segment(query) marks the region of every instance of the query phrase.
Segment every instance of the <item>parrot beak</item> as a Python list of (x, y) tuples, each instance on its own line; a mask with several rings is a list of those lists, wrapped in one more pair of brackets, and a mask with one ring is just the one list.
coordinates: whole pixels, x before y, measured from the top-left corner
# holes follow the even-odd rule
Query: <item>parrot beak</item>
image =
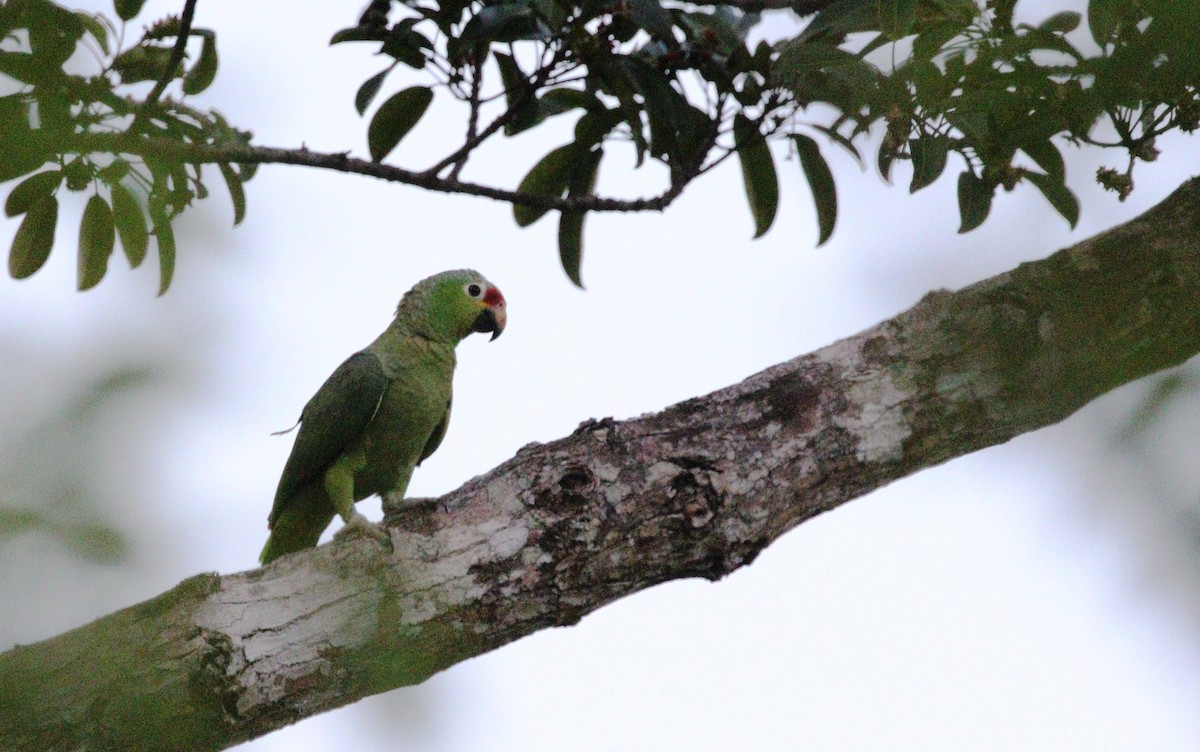
[(472, 326), (472, 331), (479, 333), (491, 333), (492, 335), (489, 341), (494, 341), (504, 330), (506, 323), (506, 307), (504, 298), (497, 288), (491, 287), (483, 299), (487, 306), (482, 310), (475, 320)]

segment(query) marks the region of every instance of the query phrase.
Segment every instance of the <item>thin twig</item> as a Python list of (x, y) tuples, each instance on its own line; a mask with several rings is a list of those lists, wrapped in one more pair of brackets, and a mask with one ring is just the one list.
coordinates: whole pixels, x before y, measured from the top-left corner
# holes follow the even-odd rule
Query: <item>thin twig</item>
[(174, 74), (181, 64), (186, 50), (186, 46), (190, 33), (197, 0), (185, 0), (185, 4), (181, 15), (178, 35), (165, 71), (147, 96), (143, 104), (143, 109), (148, 109), (154, 105), (161, 96), (170, 82), (174, 78)]
[[(472, 73), (469, 98), (469, 105), (470, 109), (465, 143), (471, 143), (475, 138), (477, 134), (480, 105), (480, 96), (482, 84), (482, 67), (477, 63), (472, 66)], [(457, 181), (471, 153), (466, 151), (455, 161), (448, 176), (448, 180)]]

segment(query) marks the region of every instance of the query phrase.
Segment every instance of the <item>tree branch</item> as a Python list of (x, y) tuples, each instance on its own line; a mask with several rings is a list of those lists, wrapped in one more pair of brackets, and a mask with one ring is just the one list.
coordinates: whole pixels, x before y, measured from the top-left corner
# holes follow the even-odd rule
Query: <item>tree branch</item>
[(159, 597), (46, 641), (0, 655), (0, 747), (18, 750), (119, 749), (219, 749), (386, 689), (421, 681), (441, 669), (548, 626), (570, 624), (613, 600), (666, 580), (698, 576), (714, 580), (750, 562), (770, 543), (801, 522), (897, 479), (1060, 420), (1113, 387), (1181, 362), (1200, 350), (1200, 180), (1191, 180), (1159, 206), (1125, 226), (957, 292), (932, 292), (912, 309), (855, 336), (761, 372), (736, 385), (630, 421), (587, 421), (570, 436), (546, 445), (530, 444), (499, 467), (441, 498), (384, 508), (396, 553), (389, 555), (370, 540), (346, 540), (281, 558), (265, 568), (230, 575), (200, 574)]
[[(436, 192), (480, 196), (519, 205), (563, 211), (632, 212), (665, 210), (685, 189), (687, 181), (676, 182), (660, 195), (647, 198), (621, 199), (598, 196), (562, 197), (521, 192), (437, 176), (429, 171), (416, 171), (353, 157), (346, 152), (335, 153), (317, 152), (306, 148), (290, 149), (259, 146), (194, 143), (182, 143), (169, 139), (93, 132), (62, 138), (45, 137), (45, 145), (40, 147), (48, 153), (123, 153), (173, 160), (190, 164), (286, 164), (358, 174), (413, 186)], [(501, 127), (494, 122), (476, 137), (488, 136), (493, 126)]]

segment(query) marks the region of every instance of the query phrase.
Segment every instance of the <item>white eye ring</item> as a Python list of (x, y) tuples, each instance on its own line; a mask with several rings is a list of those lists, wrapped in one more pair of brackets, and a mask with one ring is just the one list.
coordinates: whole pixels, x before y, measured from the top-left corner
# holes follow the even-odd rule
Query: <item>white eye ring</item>
[(485, 293), (484, 287), (477, 283), (469, 283), (463, 287), (465, 293), (470, 297), (474, 299), (481, 299)]

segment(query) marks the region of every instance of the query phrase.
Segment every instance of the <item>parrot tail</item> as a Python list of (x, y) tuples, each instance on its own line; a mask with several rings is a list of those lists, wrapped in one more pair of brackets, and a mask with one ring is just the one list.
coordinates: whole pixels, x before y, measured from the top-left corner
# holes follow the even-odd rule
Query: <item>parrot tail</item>
[(319, 484), (310, 484), (289, 499), (271, 527), (271, 532), (258, 559), (264, 565), (285, 554), (315, 546), (323, 532), (333, 520), (335, 513)]

